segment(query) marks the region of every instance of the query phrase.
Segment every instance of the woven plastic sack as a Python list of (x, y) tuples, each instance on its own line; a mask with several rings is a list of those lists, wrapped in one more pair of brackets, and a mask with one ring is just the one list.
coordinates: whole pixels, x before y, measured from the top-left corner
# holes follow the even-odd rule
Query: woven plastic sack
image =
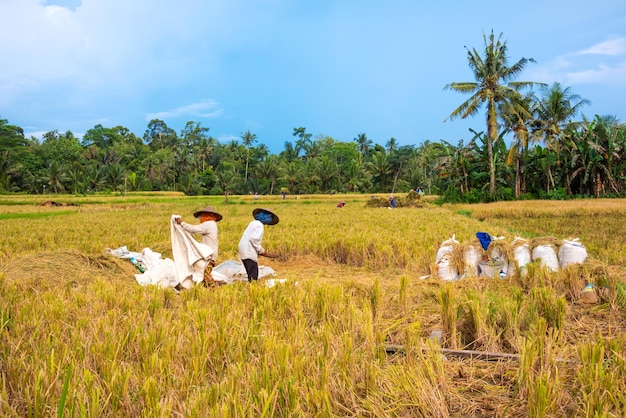
[(572, 264), (581, 264), (588, 260), (588, 254), (587, 250), (584, 245), (580, 243), (578, 238), (572, 240), (563, 240), (563, 244), (559, 248), (558, 255), (558, 259), (560, 267), (564, 268)]
[(451, 259), (452, 258), (451, 254), (444, 254), (437, 263), (437, 274), (440, 279), (447, 281), (453, 281), (459, 279), (459, 273), (453, 266)]
[(469, 277), (477, 277), (479, 272), (478, 265), (481, 259), (481, 253), (479, 249), (472, 245), (469, 246), (464, 249), (464, 276)]
[(438, 263), (445, 254), (449, 254), (453, 252), (453, 246), (460, 243), (455, 239), (455, 235), (454, 234), (451, 238), (443, 242), (440, 246), (437, 252), (435, 262)]
[(514, 266), (511, 262), (509, 267), (519, 269), (520, 275), (526, 272), (525, 266), (532, 261), (530, 246), (528, 240), (518, 237), (514, 239), (512, 244), (513, 248)]
[(555, 248), (551, 245), (539, 245), (534, 247), (531, 254), (532, 261), (541, 260), (541, 265), (551, 271), (555, 272), (559, 270), (559, 263), (557, 255)]

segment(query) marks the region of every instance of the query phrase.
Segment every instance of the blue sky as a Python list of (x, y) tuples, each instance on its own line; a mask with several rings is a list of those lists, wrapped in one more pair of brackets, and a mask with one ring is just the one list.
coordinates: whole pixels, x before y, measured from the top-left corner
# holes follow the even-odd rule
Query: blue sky
[(296, 127), (305, 127), (314, 137), (325, 136), (348, 142), (361, 133), (382, 146), (393, 136), (401, 146), (443, 139), (453, 143), (472, 138), (467, 129), (484, 130), (484, 114), (465, 120), (443, 121), (467, 96), (442, 89), (452, 81), (473, 81), (464, 46), (482, 50), (484, 33), (502, 34), (507, 43), (511, 64), (523, 57), (535, 59), (517, 80), (551, 83), (556, 81), (592, 102), (581, 110), (586, 117), (609, 114), (626, 123), (626, 4), (623, 0), (571, 1), (531, 0), (522, 3), (485, 0), (424, 2), (412, 0), (221, 0), (0, 0), (0, 58), (0, 118), (22, 127), (30, 138), (52, 130), (71, 131), (78, 137), (98, 123), (106, 127), (122, 125), (141, 137), (151, 119), (158, 118), (179, 133), (188, 120), (210, 128), (209, 134), (223, 142), (238, 138), (248, 129), (275, 154), (281, 151)]

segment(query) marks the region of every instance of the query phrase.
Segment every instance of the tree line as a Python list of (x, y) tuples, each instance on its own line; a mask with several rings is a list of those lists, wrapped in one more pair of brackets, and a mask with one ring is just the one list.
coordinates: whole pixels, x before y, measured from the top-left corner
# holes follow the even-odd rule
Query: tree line
[(514, 80), (526, 65), (535, 60), (523, 58), (509, 67), (506, 43), (492, 34), (484, 37), (484, 52), (468, 48), (468, 63), (475, 81), (449, 83), (446, 89), (472, 95), (449, 115), (449, 119), (471, 117), (486, 108), (486, 131), (470, 130), (469, 139), (460, 139), (456, 144), (445, 140), (402, 146), (392, 137), (382, 146), (360, 132), (352, 141), (340, 141), (328, 136), (314, 136), (303, 127), (293, 128), (293, 140), (285, 142), (283, 150), (273, 155), (251, 131), (242, 132), (240, 138), (223, 144), (209, 135), (209, 128), (190, 120), (179, 133), (159, 119), (151, 120), (141, 138), (122, 126), (106, 127), (97, 124), (79, 139), (71, 132), (49, 131), (40, 139), (26, 138), (22, 128), (0, 118), (0, 192), (87, 194), (92, 192), (179, 191), (189, 195), (307, 193), (374, 193), (403, 192), (420, 187), (427, 193), (442, 195), (445, 200), (473, 202), (527, 198), (566, 198), (574, 196), (624, 196), (626, 179), (626, 127), (614, 117), (597, 115), (592, 119), (574, 120), (582, 107), (590, 102), (557, 83), (549, 85)]

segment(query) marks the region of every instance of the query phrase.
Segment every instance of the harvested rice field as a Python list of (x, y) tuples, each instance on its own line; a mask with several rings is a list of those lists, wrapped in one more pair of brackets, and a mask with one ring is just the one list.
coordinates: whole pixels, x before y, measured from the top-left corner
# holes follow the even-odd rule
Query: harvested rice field
[[(534, 201), (437, 206), (429, 199), (397, 195), (398, 208), (386, 207), (387, 196), (350, 195), (282, 197), (188, 197), (172, 194), (131, 194), (124, 196), (0, 196), (0, 396), (0, 416), (298, 416), (409, 417), (626, 416), (626, 200)], [(284, 283), (269, 288), (264, 281), (185, 290), (137, 285), (134, 265), (105, 251), (123, 246), (133, 251), (149, 249), (171, 258), (170, 218), (173, 213), (194, 224), (193, 212), (210, 204), (221, 214), (219, 262), (238, 259), (237, 245), (255, 207), (270, 207), (281, 219), (277, 225), (266, 227), (262, 245), (280, 256), (276, 259), (260, 258)], [(584, 262), (552, 266), (547, 262), (570, 242), (580, 242), (588, 256)], [(520, 241), (532, 252), (544, 248), (542, 258), (522, 262), (516, 256)], [(487, 232), (492, 241), (485, 250), (475, 233)], [(485, 276), (486, 266), (498, 268), (492, 276)], [(451, 251), (437, 259), (447, 243)]]

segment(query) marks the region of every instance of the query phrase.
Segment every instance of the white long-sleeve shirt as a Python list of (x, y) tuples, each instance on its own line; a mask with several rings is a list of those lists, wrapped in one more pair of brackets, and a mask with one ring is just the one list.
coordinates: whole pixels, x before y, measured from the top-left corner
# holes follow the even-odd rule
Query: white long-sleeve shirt
[(252, 220), (244, 232), (239, 243), (238, 248), (240, 257), (242, 260), (247, 259), (258, 261), (258, 255), (262, 254), (266, 251), (261, 245), (264, 232), (264, 224), (257, 220)]
[(218, 230), (217, 223), (212, 220), (210, 221), (206, 221), (196, 225), (190, 224), (183, 221), (180, 225), (188, 232), (194, 234), (201, 234), (201, 242), (204, 244), (209, 246), (213, 251), (211, 256), (211, 260), (216, 262), (218, 254)]

